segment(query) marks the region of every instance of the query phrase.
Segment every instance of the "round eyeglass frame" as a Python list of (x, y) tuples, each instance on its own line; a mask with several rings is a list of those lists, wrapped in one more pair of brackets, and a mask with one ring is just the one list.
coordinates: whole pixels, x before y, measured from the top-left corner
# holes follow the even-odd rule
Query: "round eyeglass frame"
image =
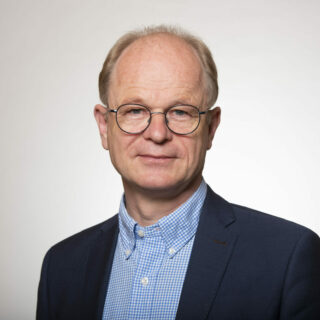
[[(120, 130), (128, 134), (140, 134), (144, 132), (150, 126), (152, 119), (152, 115), (155, 114), (164, 114), (166, 127), (173, 133), (179, 135), (188, 135), (196, 131), (199, 126), (201, 120), (200, 115), (205, 114), (209, 111), (211, 110), (209, 108), (205, 111), (200, 111), (198, 107), (188, 104), (180, 104), (171, 106), (164, 112), (152, 112), (149, 107), (146, 106), (141, 104), (131, 103), (121, 104), (117, 109), (110, 109), (108, 106), (107, 112), (111, 112), (116, 114), (116, 122)], [(180, 133), (176, 132), (169, 127), (168, 124), (167, 115), (168, 111), (175, 107), (179, 107), (180, 106), (185, 106), (192, 107), (197, 110), (198, 114), (198, 123), (196, 127), (191, 131), (187, 133)], [(120, 125), (118, 121), (118, 110), (122, 107), (126, 106), (128, 105), (137, 106), (142, 107), (148, 110), (149, 114), (149, 118), (147, 126), (142, 130), (138, 132), (129, 132), (123, 129)]]

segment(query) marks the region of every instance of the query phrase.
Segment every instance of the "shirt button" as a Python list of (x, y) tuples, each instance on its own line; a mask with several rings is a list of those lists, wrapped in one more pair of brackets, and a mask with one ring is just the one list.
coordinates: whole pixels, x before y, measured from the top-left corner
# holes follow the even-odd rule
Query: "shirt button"
[(125, 250), (125, 254), (126, 256), (130, 255), (131, 251), (129, 250)]
[(142, 230), (138, 230), (138, 232), (137, 232), (140, 237), (144, 237), (144, 231)]
[(147, 285), (149, 281), (147, 277), (143, 277), (141, 280), (142, 285), (145, 286)]
[(170, 256), (171, 255), (175, 253), (175, 249), (174, 248), (170, 248), (169, 251)]

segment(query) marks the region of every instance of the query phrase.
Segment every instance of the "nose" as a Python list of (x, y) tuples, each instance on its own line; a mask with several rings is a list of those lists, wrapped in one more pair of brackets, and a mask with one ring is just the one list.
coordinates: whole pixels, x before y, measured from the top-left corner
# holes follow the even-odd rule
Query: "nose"
[(145, 139), (149, 139), (153, 141), (158, 144), (164, 143), (164, 142), (172, 139), (172, 133), (168, 128), (165, 122), (166, 121), (165, 116), (163, 112), (152, 112), (151, 114), (150, 123), (148, 127), (143, 133), (143, 135)]

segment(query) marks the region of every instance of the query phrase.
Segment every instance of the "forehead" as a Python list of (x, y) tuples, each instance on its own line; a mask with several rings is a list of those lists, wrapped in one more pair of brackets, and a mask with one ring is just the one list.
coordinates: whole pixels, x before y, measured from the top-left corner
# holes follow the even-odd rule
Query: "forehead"
[(110, 92), (116, 90), (119, 95), (128, 94), (128, 92), (145, 90), (158, 91), (165, 90), (166, 92), (175, 91), (181, 92), (187, 95), (203, 89), (203, 73), (200, 60), (193, 48), (183, 40), (174, 36), (163, 34), (159, 34), (138, 39), (126, 48), (119, 58), (112, 73), (111, 80)]

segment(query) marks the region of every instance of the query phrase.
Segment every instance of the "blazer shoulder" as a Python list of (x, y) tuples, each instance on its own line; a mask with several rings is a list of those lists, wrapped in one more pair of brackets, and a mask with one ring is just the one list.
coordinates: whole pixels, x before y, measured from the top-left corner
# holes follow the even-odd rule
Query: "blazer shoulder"
[(92, 226), (77, 233), (59, 242), (54, 245), (48, 250), (47, 255), (49, 254), (52, 256), (59, 255), (66, 256), (70, 255), (74, 256), (75, 255), (80, 254), (92, 245), (96, 240), (102, 232), (107, 233), (115, 233), (118, 228), (118, 213), (109, 219), (96, 225)]
[(294, 222), (263, 212), (250, 208), (241, 205), (230, 203), (236, 218), (240, 225), (245, 225), (249, 228), (263, 234), (266, 233), (272, 235), (283, 235), (295, 237), (299, 238), (309, 234), (309, 235), (317, 238), (318, 236), (315, 232), (308, 228), (304, 226)]
[(318, 237), (316, 233), (306, 227), (294, 222), (260, 211), (237, 204), (229, 202), (217, 194), (209, 187), (204, 207), (207, 216), (212, 216), (213, 211), (218, 218), (218, 219), (213, 222), (222, 222), (224, 226), (230, 225), (231, 229), (241, 234), (249, 236), (256, 235), (258, 239), (261, 236), (284, 236), (291, 235), (294, 237), (299, 237), (305, 234), (309, 234)]

